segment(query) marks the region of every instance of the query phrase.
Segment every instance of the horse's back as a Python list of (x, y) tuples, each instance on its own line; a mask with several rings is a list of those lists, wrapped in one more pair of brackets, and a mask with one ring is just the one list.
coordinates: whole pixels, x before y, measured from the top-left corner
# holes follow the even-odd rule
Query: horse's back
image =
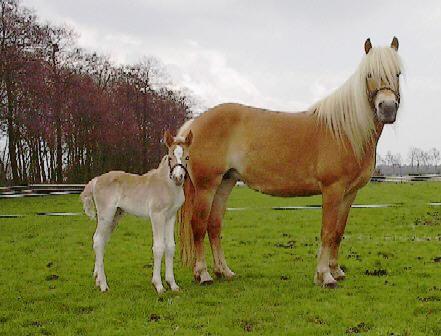
[(292, 113), (271, 111), (238, 104), (222, 104), (209, 110), (194, 121), (191, 128), (194, 135), (193, 143), (190, 149), (193, 176), (201, 181), (208, 180), (206, 176), (223, 174), (230, 169), (235, 170), (248, 185), (256, 189), (272, 194), (309, 194), (318, 192), (318, 186), (315, 177), (315, 170), (317, 159), (318, 133), (320, 128), (313, 116), (306, 112)]

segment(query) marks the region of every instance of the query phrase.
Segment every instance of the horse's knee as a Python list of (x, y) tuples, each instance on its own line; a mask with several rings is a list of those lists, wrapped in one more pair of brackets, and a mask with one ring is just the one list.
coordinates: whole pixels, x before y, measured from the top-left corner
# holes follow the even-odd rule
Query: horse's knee
[(162, 256), (165, 250), (165, 245), (161, 243), (154, 243), (152, 249), (154, 255), (157, 256)]
[(175, 252), (175, 244), (173, 243), (167, 243), (165, 246), (165, 250), (166, 254), (170, 256), (170, 255), (173, 256)]
[(99, 249), (103, 247), (105, 242), (104, 238), (101, 234), (97, 233), (95, 233), (93, 237), (93, 249), (95, 250)]
[(217, 218), (215, 219), (211, 219), (208, 224), (208, 233), (210, 240), (219, 238), (221, 231), (221, 224), (222, 220), (221, 218)]

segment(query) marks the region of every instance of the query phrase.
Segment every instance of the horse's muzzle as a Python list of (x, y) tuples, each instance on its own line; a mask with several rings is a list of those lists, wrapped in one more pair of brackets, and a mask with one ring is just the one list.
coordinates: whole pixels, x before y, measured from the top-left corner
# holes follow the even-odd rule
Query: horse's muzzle
[(377, 115), (380, 121), (384, 123), (385, 124), (391, 124), (395, 122), (398, 108), (398, 103), (395, 101), (383, 101), (378, 104), (377, 111)]

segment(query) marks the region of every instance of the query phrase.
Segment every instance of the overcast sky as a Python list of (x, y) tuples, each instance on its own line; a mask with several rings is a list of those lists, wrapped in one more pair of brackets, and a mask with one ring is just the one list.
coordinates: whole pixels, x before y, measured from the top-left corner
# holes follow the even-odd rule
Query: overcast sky
[(108, 55), (116, 63), (136, 63), (144, 56), (153, 56), (162, 61), (176, 83), (191, 90), (207, 107), (224, 102), (240, 102), (250, 105), (286, 111), (298, 111), (306, 108), (344, 82), (357, 67), (364, 53), (363, 45), (366, 38), (370, 37), (373, 45), (389, 45), (394, 35), (399, 38), (400, 46), (399, 50), (405, 66), (405, 77), (402, 86), (402, 103), (397, 124), (386, 127), (379, 144), (379, 152), (384, 155), (388, 150), (401, 153), (406, 160), (410, 146), (426, 149), (433, 147), (441, 148), (441, 111), (439, 101), (441, 97), (441, 1), (267, 1), (219, 1), (77, 0), (73, 1), (47, 0), (22, 0), (24, 5), (35, 9), (39, 18), (55, 23), (68, 23), (79, 35), (79, 46)]

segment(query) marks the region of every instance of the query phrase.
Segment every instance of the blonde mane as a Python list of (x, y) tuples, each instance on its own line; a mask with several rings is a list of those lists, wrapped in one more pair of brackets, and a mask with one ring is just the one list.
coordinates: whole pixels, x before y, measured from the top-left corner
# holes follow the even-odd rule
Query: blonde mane
[(365, 55), (355, 73), (340, 87), (328, 96), (315, 103), (310, 109), (310, 113), (316, 115), (319, 121), (325, 124), (342, 143), (345, 136), (349, 141), (357, 158), (361, 159), (365, 149), (366, 145), (372, 143), (376, 129), (375, 128), (374, 113), (368, 101), (366, 79), (369, 73), (380, 87), (382, 81), (395, 91), (399, 92), (398, 82), (395, 77), (401, 72), (401, 62), (396, 50), (390, 47), (371, 48), (367, 55)]

